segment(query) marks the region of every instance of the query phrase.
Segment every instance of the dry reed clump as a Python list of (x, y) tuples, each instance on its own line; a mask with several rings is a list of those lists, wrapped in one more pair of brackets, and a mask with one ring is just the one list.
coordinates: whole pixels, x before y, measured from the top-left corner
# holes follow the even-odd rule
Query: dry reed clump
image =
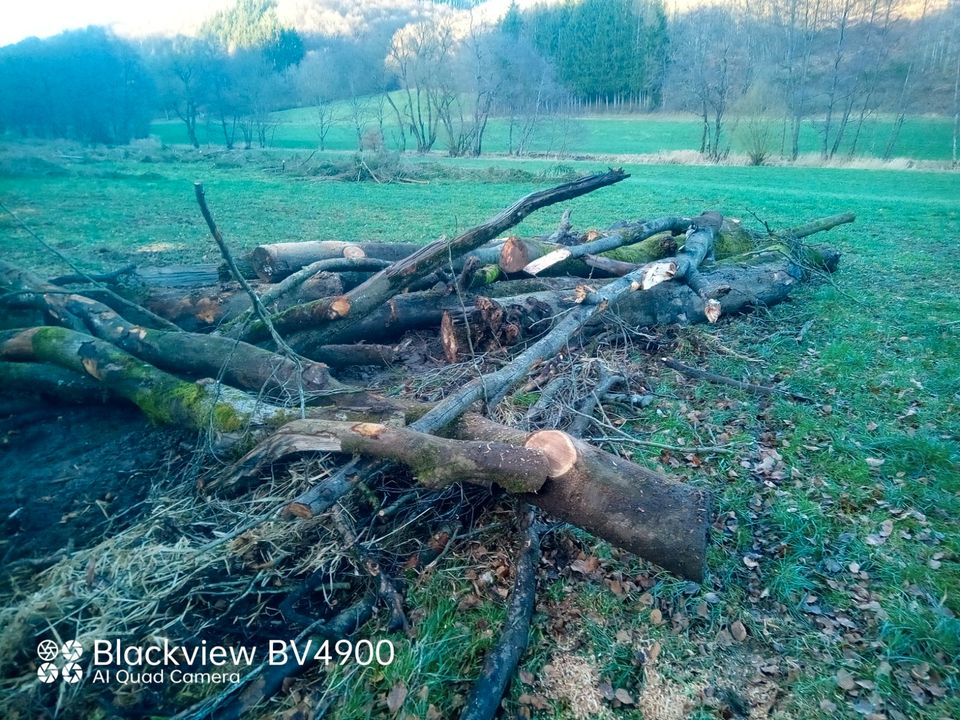
[[(157, 484), (147, 499), (152, 511), (133, 526), (88, 548), (75, 551), (33, 579), (30, 590), (10, 599), (0, 610), (0, 697), (0, 716), (7, 702), (23, 701), (13, 696), (37, 691), (35, 647), (42, 636), (61, 641), (76, 639), (88, 650), (94, 639), (122, 639), (126, 642), (150, 644), (161, 638), (185, 640), (197, 637), (216, 626), (219, 633), (243, 634), (269, 610), (270, 601), (311, 575), (327, 578), (317, 590), (329, 599), (333, 597), (332, 579), (358, 574), (335, 532), (329, 529), (326, 516), (293, 523), (279, 518), (276, 512), (286, 500), (323, 477), (314, 462), (235, 500), (200, 498), (191, 482), (165, 482)], [(69, 693), (83, 692), (84, 683), (66, 687)], [(231, 628), (221, 627), (224, 616), (231, 619)]]

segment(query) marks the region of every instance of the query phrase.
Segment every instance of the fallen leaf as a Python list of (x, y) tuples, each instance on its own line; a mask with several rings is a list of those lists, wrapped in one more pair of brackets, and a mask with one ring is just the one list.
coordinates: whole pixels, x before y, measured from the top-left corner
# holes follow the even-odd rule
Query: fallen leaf
[(744, 641), (747, 636), (747, 630), (741, 621), (737, 620), (732, 623), (730, 627), (730, 632), (734, 639), (740, 642)]
[(519, 695), (518, 702), (519, 704), (533, 707), (537, 709), (544, 710), (549, 709), (549, 704), (543, 696), (537, 694), (527, 693)]
[(388, 709), (393, 713), (396, 713), (402, 706), (407, 695), (407, 689), (403, 683), (397, 683), (392, 687), (387, 696), (386, 700)]
[(594, 556), (581, 559), (579, 558), (571, 564), (571, 569), (576, 572), (586, 575), (595, 572), (599, 566), (599, 559)]
[(894, 525), (892, 520), (887, 520), (883, 521), (879, 532), (880, 536), (885, 538), (890, 536), (892, 534)]
[(754, 556), (748, 555), (743, 556), (743, 562), (745, 566), (751, 569), (758, 568), (759, 564)]
[(885, 463), (884, 459), (868, 457), (865, 460), (865, 461), (869, 467), (876, 468), (881, 466)]
[(625, 690), (619, 687), (614, 694), (615, 699), (625, 705), (631, 705), (635, 703), (631, 695)]
[(655, 641), (646, 652), (647, 661), (650, 663), (655, 663), (660, 654), (661, 648), (659, 641)]
[(846, 691), (852, 690), (856, 687), (856, 683), (850, 672), (845, 669), (840, 669), (835, 676), (836, 684), (842, 689)]
[(659, 625), (663, 623), (663, 615), (661, 610), (655, 607), (650, 614), (650, 622), (654, 625)]

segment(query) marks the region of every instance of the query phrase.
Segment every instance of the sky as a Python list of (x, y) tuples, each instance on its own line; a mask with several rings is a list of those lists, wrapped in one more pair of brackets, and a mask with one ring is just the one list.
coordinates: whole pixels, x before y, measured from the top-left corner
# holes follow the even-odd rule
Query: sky
[(69, 29), (81, 28), (90, 25), (105, 25), (113, 27), (118, 34), (125, 35), (167, 34), (182, 30), (190, 30), (215, 11), (230, 4), (230, 0), (162, 0), (158, 2), (143, 0), (7, 0), (0, 21), (0, 46), (16, 42), (30, 36), (47, 37)]

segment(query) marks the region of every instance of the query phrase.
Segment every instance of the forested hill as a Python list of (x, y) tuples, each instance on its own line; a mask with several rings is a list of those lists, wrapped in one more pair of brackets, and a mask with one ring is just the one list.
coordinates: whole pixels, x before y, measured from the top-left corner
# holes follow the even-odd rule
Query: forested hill
[(0, 132), (116, 143), (144, 135), (155, 117), (182, 121), (190, 142), (199, 147), (198, 127), (218, 128), (225, 146), (268, 144), (275, 110), (313, 108), (319, 148), (333, 122), (352, 126), (358, 148), (445, 149), (452, 155), (482, 154), (488, 118), (499, 117), (509, 124), (508, 152), (522, 154), (544, 118), (614, 112), (684, 111), (701, 121), (700, 153), (716, 161), (730, 152), (731, 127), (739, 124), (753, 162), (762, 162), (774, 145), (790, 160), (799, 157), (803, 128), (815, 127), (823, 160), (854, 155), (870, 121), (882, 116), (893, 120), (882, 156), (895, 157), (901, 128), (907, 115), (936, 114), (953, 118), (952, 153), (956, 163), (960, 115), (960, 1), (930, 0), (918, 14), (915, 0), (757, 0), (749, 4), (717, 4), (670, 14), (662, 0), (568, 0), (564, 2), (440, 0), (232, 0), (203, 19), (193, 35), (129, 39), (102, 27), (73, 31), (43, 41), (32, 39), (0, 49), (0, 96), (17, 100), (0, 105)]

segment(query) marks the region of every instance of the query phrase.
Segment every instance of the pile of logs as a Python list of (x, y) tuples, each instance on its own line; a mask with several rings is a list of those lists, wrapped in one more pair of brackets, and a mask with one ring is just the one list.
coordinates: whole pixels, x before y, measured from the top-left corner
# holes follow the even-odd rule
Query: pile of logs
[[(211, 434), (222, 449), (253, 446), (204, 490), (233, 494), (254, 483), (277, 463), (315, 453), (338, 453), (352, 459), (317, 486), (289, 502), (285, 512), (291, 518), (321, 514), (366, 478), (392, 464), (404, 465), (419, 483), (435, 488), (458, 482), (494, 485), (687, 579), (703, 579), (710, 514), (710, 493), (670, 479), (557, 429), (522, 432), (484, 416), (575, 338), (597, 333), (610, 319), (633, 328), (663, 324), (708, 322), (778, 303), (812, 273), (835, 270), (840, 255), (832, 249), (801, 244), (800, 239), (854, 219), (851, 215), (835, 216), (781, 232), (751, 233), (738, 221), (715, 212), (619, 223), (603, 231), (574, 232), (567, 212), (556, 233), (539, 239), (504, 235), (534, 211), (626, 180), (625, 172), (612, 170), (527, 195), (488, 221), (457, 236), (420, 247), (403, 243), (316, 241), (262, 245), (237, 262), (230, 255), (197, 184), (197, 200), (225, 259), (225, 266), (124, 270), (102, 276), (68, 276), (47, 280), (0, 259), (0, 290), (5, 321), (0, 332), (0, 388), (71, 402), (127, 401), (157, 421)], [(435, 404), (388, 397), (337, 381), (334, 375), (345, 365), (390, 365), (404, 360), (399, 340), (411, 330), (432, 333), (445, 360), (452, 363), (486, 354), (501, 358), (498, 369), (480, 374)]]

